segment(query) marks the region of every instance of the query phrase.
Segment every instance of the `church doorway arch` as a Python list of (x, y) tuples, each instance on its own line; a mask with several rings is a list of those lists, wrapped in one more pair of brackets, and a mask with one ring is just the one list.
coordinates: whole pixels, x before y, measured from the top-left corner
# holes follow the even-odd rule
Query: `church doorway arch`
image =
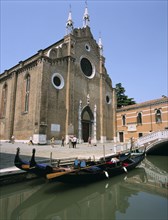
[(92, 137), (93, 127), (94, 117), (92, 112), (89, 106), (86, 106), (83, 110), (81, 115), (82, 131), (82, 138), (84, 142), (88, 142), (89, 135), (91, 137)]

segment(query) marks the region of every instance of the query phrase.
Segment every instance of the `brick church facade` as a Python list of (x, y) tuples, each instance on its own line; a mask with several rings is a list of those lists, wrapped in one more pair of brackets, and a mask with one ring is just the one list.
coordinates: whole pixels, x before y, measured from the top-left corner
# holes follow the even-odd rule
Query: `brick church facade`
[(105, 59), (103, 55), (103, 47), (100, 37), (98, 43), (93, 37), (89, 24), (89, 14), (86, 6), (83, 19), (83, 27), (79, 28), (74, 28), (71, 14), (71, 10), (66, 24), (67, 34), (61, 40), (38, 52), (32, 56), (9, 69), (4, 71), (0, 76), (0, 140), (9, 140), (13, 134), (18, 141), (25, 141), (32, 137), (35, 143), (44, 144), (53, 136), (59, 141), (63, 135), (68, 143), (69, 135), (76, 135), (80, 142), (87, 142), (89, 135), (94, 143), (100, 142), (102, 143), (116, 139), (116, 107), (115, 90), (112, 86), (112, 82), (107, 72), (105, 65)]

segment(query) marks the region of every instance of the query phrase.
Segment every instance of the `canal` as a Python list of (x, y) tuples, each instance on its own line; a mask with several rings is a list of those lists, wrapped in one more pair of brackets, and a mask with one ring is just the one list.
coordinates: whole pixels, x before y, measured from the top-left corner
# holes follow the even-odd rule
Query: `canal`
[(168, 216), (168, 157), (162, 156), (147, 156), (140, 166), (127, 174), (125, 174), (103, 181), (83, 186), (74, 186), (61, 183), (49, 183), (42, 179), (37, 179), (25, 182), (3, 186), (0, 189), (0, 219), (3, 220), (71, 220), (148, 220), (167, 220)]

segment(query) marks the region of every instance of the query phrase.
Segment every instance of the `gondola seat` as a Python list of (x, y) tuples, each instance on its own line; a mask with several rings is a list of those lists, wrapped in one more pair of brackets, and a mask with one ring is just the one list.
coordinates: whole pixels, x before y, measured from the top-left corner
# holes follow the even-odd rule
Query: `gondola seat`
[(86, 167), (86, 161), (82, 160), (84, 161), (81, 161), (80, 166), (82, 168)]

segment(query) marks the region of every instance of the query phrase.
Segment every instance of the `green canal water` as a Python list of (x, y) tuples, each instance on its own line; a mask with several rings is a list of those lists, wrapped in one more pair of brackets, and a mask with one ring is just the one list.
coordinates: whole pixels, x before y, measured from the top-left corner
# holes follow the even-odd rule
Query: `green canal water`
[(168, 157), (160, 156), (147, 156), (140, 166), (127, 174), (125, 174), (96, 183), (93, 183), (89, 185), (79, 186), (68, 185), (61, 183), (50, 183), (42, 179), (33, 180), (17, 184), (7, 185), (0, 188), (0, 219), (3, 220), (70, 220), (167, 220), (168, 216)]

